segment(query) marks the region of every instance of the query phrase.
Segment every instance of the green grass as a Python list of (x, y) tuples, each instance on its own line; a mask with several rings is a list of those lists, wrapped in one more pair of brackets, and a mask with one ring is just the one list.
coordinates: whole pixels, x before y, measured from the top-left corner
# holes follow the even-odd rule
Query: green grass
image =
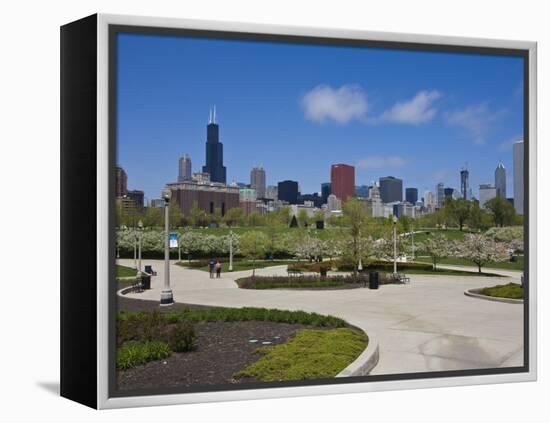
[(120, 278), (123, 277), (136, 277), (137, 272), (136, 269), (125, 266), (120, 265), (116, 265), (116, 277)]
[[(403, 273), (407, 275), (413, 274), (424, 275), (451, 276), (480, 276), (501, 277), (501, 275), (496, 274), (492, 273), (488, 273), (484, 272), (480, 273), (476, 271), (457, 270), (451, 269), (442, 269), (438, 268), (433, 270), (415, 269), (398, 270), (399, 273)], [(386, 269), (382, 270), (374, 269), (369, 269), (369, 271), (378, 271), (384, 273), (393, 273)]]
[[(287, 265), (295, 261), (283, 260), (258, 260), (255, 264), (256, 269), (264, 268), (274, 266)], [(241, 260), (234, 260), (233, 265), (233, 271), (238, 271), (251, 270), (255, 267), (251, 261)], [(195, 269), (207, 272), (209, 272), (209, 266), (207, 265), (200, 267), (189, 266), (189, 263), (185, 261), (177, 262), (177, 264), (183, 267), (192, 267)], [(227, 259), (222, 262), (222, 273), (228, 272), (229, 263)]]
[[(518, 256), (516, 262), (504, 261), (506, 262), (495, 262), (489, 263), (481, 268), (490, 268), (508, 270), (513, 270), (524, 271), (524, 256)], [(470, 261), (466, 259), (458, 258), (447, 258), (441, 260), (439, 264), (458, 265), (476, 267), (477, 269), (477, 265)], [(431, 258), (425, 257), (420, 257), (415, 259), (416, 261), (427, 262), (431, 262)]]
[(330, 378), (334, 377), (356, 359), (367, 346), (368, 340), (364, 334), (349, 328), (340, 328), (328, 330), (304, 329), (297, 332), (289, 342), (271, 347), (263, 347), (258, 351), (263, 354), (260, 359), (234, 375), (235, 378), (252, 377), (262, 381), (280, 381), (314, 379)]
[(167, 343), (159, 341), (146, 341), (144, 342), (130, 343), (118, 348), (116, 364), (118, 369), (122, 370), (127, 369), (144, 364), (150, 361), (159, 360), (168, 357), (171, 353), (169, 345)]
[(494, 297), (516, 299), (524, 299), (524, 290), (519, 284), (511, 283), (504, 285), (495, 285), (497, 286), (483, 288), (480, 292), (483, 295)]
[[(445, 236), (450, 240), (463, 240), (466, 234), (471, 233), (466, 230), (461, 231), (458, 229), (415, 229), (415, 231), (422, 231), (422, 233), (414, 233), (414, 244), (426, 241), (429, 237), (433, 237), (433, 235), (437, 234), (441, 234)], [(408, 238), (410, 239), (410, 235)]]

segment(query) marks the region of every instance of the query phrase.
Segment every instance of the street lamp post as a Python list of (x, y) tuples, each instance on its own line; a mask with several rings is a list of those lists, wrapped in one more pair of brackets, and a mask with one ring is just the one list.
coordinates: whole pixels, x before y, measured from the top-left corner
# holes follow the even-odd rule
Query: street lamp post
[(134, 268), (137, 269), (137, 245), (138, 239), (137, 232), (135, 227), (135, 225), (133, 229), (134, 235)]
[(393, 250), (394, 260), (393, 273), (396, 274), (397, 272), (397, 235), (396, 230), (397, 218), (394, 214), (393, 217)]
[(142, 268), (141, 257), (142, 259), (142, 238), (143, 224), (141, 220), (139, 220), (138, 225), (138, 272), (141, 272)]
[(229, 240), (229, 264), (228, 271), (233, 271), (233, 235), (232, 231), (230, 231)]
[(169, 205), (171, 197), (171, 192), (168, 188), (163, 191), (163, 197), (165, 204), (165, 252), (164, 275), (164, 286), (161, 295), (160, 304), (161, 306), (174, 304), (173, 293), (170, 287), (170, 282), (169, 253), (170, 249), (169, 246)]

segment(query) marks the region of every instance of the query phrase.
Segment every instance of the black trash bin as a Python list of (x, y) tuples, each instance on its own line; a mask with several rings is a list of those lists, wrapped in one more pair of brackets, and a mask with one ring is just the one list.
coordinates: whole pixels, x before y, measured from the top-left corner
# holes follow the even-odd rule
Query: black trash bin
[(378, 289), (379, 285), (379, 272), (370, 272), (369, 275), (369, 289)]
[(147, 273), (142, 273), (141, 277), (142, 289), (146, 290), (147, 289), (151, 289), (151, 275)]
[(152, 270), (152, 265), (145, 265), (144, 268), (145, 273), (149, 273), (147, 274), (152, 275), (153, 271)]

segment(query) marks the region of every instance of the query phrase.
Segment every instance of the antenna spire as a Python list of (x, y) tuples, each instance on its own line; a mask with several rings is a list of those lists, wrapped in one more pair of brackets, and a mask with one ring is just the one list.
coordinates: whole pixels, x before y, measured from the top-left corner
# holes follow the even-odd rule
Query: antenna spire
[(214, 104), (213, 115), (213, 123), (216, 123), (216, 107)]

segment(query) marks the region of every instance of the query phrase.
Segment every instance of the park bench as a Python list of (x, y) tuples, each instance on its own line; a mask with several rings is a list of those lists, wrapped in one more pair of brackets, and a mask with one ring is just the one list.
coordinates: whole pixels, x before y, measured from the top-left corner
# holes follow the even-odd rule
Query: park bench
[(300, 276), (304, 273), (300, 270), (296, 269), (287, 269), (287, 273), (289, 277), (292, 276)]
[(390, 275), (390, 279), (395, 282), (404, 283), (410, 283), (410, 278), (405, 275), (406, 274), (400, 273), (394, 273)]
[(135, 283), (133, 283), (130, 287), (132, 292), (142, 292), (143, 290), (143, 286), (141, 280), (142, 279), (137, 279)]

